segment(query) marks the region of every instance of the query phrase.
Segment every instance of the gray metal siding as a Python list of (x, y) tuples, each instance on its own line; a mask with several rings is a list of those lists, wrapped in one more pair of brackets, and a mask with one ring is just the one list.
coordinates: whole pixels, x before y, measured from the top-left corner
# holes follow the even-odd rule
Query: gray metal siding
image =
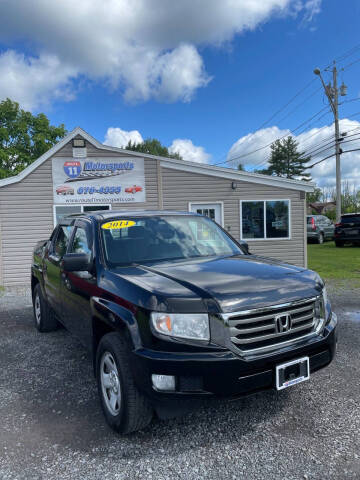
[(305, 260), (304, 250), (305, 246), (304, 241), (304, 201), (300, 199), (300, 191), (290, 190), (263, 185), (237, 181), (236, 191), (231, 188), (231, 180), (166, 168), (162, 168), (163, 186), (163, 201), (164, 209), (188, 210), (189, 202), (224, 201), (224, 226), (238, 240), (240, 239), (240, 200), (290, 199), (291, 203), (291, 240), (272, 240), (256, 241), (248, 240), (251, 252), (283, 260), (303, 267)]
[(0, 212), (2, 255), (1, 259), (2, 267), (2, 278), (0, 282), (5, 285), (24, 284), (30, 282), (30, 268), (33, 248), (35, 243), (42, 239), (48, 238), (53, 228), (52, 188), (51, 165), (51, 160), (48, 160), (20, 182), (8, 185), (0, 188)]
[[(36, 242), (49, 237), (53, 229), (53, 201), (52, 178), (52, 158), (51, 157), (21, 181), (0, 188), (0, 285), (9, 286), (19, 284), (27, 284), (30, 280), (30, 269), (33, 249)], [(146, 203), (126, 204), (113, 204), (112, 209), (154, 209), (158, 209), (157, 172), (157, 161), (152, 159), (144, 159), (146, 199)], [(88, 143), (87, 152), (89, 157), (99, 156), (118, 157), (124, 156), (112, 152), (96, 148)], [(63, 157), (72, 157), (72, 146), (70, 141), (65, 147), (53, 156), (63, 162)]]

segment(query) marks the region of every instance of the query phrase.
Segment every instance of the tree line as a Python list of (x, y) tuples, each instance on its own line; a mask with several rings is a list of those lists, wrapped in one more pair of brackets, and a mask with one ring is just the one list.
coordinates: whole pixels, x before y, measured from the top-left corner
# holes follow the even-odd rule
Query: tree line
[[(8, 98), (0, 103), (0, 179), (16, 175), (42, 155), (67, 135), (67, 131), (64, 124), (52, 126), (46, 115), (42, 113), (35, 115), (20, 108), (19, 104)], [(309, 181), (311, 180), (307, 165), (312, 158), (299, 150), (299, 144), (290, 134), (288, 137), (277, 140), (271, 145), (271, 152), (267, 168), (255, 170), (256, 173), (294, 179)], [(125, 148), (129, 150), (160, 156), (183, 159), (178, 153), (171, 154), (166, 146), (162, 145), (158, 139), (149, 138), (140, 143), (136, 143), (129, 141)], [(360, 211), (360, 190), (352, 186), (347, 182), (343, 182), (342, 193), (342, 211), (347, 212)], [(311, 194), (306, 195), (308, 203), (334, 201), (336, 197), (335, 187), (326, 187), (322, 189), (318, 188)], [(238, 170), (245, 170), (244, 165), (238, 164)]]
[[(0, 179), (6, 178), (18, 174), (62, 139), (68, 133), (63, 123), (56, 126), (50, 124), (49, 120), (45, 114), (41, 113), (34, 115), (30, 112), (21, 109), (18, 103), (8, 98), (0, 103)], [(154, 155), (182, 159), (178, 153), (171, 154), (166, 146), (163, 146), (159, 140), (151, 138), (147, 138), (144, 142), (138, 143), (129, 142), (125, 148), (129, 150), (146, 153)]]

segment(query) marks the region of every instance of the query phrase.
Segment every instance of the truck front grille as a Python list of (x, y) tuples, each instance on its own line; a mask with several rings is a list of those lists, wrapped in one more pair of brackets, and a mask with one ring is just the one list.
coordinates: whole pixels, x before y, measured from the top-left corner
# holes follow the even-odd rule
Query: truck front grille
[(285, 344), (293, 343), (318, 331), (322, 323), (321, 306), (321, 302), (320, 298), (312, 298), (296, 302), (259, 309), (250, 310), (228, 314), (222, 314), (229, 328), (231, 342), (243, 353), (253, 353), (279, 348)]

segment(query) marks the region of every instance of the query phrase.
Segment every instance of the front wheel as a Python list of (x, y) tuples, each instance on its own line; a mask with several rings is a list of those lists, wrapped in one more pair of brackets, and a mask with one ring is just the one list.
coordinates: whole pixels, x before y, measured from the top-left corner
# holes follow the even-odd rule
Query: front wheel
[(152, 419), (153, 415), (153, 410), (147, 400), (138, 390), (135, 384), (130, 365), (129, 348), (125, 339), (119, 334), (114, 332), (105, 335), (101, 340), (98, 347), (96, 359), (96, 374), (98, 387), (98, 391), (103, 412), (107, 422), (111, 428), (120, 433), (125, 434), (142, 429), (148, 425)]
[(337, 247), (344, 247), (344, 243), (340, 241), (335, 241), (336, 248)]

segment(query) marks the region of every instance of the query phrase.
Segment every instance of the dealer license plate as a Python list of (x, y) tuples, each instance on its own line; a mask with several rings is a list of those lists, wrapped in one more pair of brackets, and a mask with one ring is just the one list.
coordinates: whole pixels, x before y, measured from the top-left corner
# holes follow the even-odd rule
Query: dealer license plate
[(281, 390), (302, 382), (309, 379), (310, 377), (309, 357), (304, 357), (276, 366), (276, 389)]

